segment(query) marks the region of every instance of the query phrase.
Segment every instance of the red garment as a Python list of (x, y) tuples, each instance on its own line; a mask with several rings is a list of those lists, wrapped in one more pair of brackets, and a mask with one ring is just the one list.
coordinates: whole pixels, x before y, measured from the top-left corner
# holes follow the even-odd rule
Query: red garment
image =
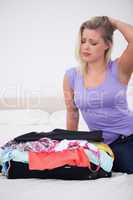
[(39, 170), (52, 169), (66, 165), (75, 166), (85, 167), (89, 167), (90, 169), (90, 164), (89, 160), (82, 147), (81, 147), (77, 149), (67, 150), (65, 150), (57, 152), (37, 152), (39, 153), (33, 152), (29, 152), (29, 169), (32, 170)]

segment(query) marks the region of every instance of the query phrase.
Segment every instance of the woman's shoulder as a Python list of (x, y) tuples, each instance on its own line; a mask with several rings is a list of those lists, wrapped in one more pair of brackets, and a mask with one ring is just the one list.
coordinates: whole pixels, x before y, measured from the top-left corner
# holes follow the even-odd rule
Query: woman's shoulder
[(117, 58), (113, 59), (110, 59), (108, 62), (109, 66), (110, 64), (112, 68), (112, 66), (117, 64)]
[(75, 77), (79, 74), (80, 74), (80, 67), (79, 66), (75, 66), (73, 67), (69, 67), (67, 70), (66, 68), (65, 75), (70, 76), (74, 78)]
[(77, 66), (73, 67), (71, 67), (67, 69), (66, 68), (65, 75), (66, 76), (67, 76), (69, 82), (72, 88), (73, 89), (74, 89), (75, 81), (76, 78), (79, 72), (79, 67)]
[(117, 62), (117, 58), (113, 59), (110, 59), (109, 63), (109, 67), (112, 73), (112, 74), (116, 75), (117, 73), (118, 68), (117, 70), (118, 67)]
[(127, 86), (130, 80), (131, 76), (130, 74), (129, 76), (122, 74), (124, 73), (121, 73), (119, 61), (119, 58), (117, 58), (111, 61), (111, 68), (110, 66), (112, 74), (123, 84)]
[(73, 73), (73, 74), (78, 72), (79, 71), (79, 67), (77, 66), (72, 66), (74, 67), (70, 67), (66, 69), (65, 73)]

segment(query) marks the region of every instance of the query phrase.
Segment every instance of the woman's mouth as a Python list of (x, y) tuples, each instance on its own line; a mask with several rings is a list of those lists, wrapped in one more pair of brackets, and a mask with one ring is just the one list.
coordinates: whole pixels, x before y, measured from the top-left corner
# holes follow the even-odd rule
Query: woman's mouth
[(83, 52), (82, 55), (87, 57), (91, 55), (91, 54), (87, 52)]

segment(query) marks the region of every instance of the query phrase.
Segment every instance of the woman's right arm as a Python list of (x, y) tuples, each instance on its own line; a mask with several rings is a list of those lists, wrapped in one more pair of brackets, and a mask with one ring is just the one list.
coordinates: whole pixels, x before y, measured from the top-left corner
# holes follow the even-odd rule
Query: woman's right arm
[(70, 87), (67, 76), (65, 75), (64, 74), (63, 86), (63, 90), (65, 103), (67, 112), (66, 121), (66, 129), (69, 130), (78, 130), (79, 118), (79, 111), (74, 102), (74, 93), (72, 89)]

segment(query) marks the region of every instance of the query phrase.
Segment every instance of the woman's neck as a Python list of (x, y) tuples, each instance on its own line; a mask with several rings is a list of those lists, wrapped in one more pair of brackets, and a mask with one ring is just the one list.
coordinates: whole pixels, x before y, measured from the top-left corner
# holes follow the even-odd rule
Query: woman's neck
[(88, 63), (88, 69), (89, 75), (91, 73), (92, 74), (96, 74), (105, 72), (107, 68), (107, 64), (105, 60), (101, 60), (96, 62), (90, 63)]

